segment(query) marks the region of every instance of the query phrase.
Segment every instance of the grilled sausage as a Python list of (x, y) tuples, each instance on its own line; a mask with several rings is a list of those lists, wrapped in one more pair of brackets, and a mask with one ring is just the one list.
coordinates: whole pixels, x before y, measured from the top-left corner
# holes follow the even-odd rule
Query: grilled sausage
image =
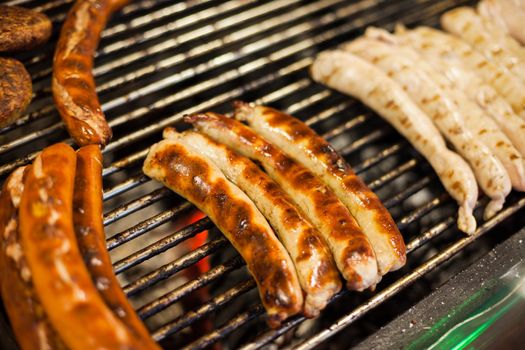
[(362, 37), (345, 45), (344, 49), (356, 54), (375, 65), (400, 85), (407, 93), (433, 121), (442, 134), (469, 163), (481, 188), (491, 199), (485, 210), (485, 218), (489, 218), (496, 214), (503, 206), (506, 196), (511, 192), (511, 182), (506, 170), (488, 146), (483, 143), (484, 136), (476, 136), (468, 124), (468, 115), (464, 115), (459, 112), (458, 104), (462, 103), (461, 99), (469, 99), (459, 90), (453, 89), (450, 82), (446, 78), (430, 66), (415, 52), (396, 43), (395, 38), (390, 38), (389, 33), (377, 29), (374, 34), (367, 30), (367, 37)]
[(347, 282), (347, 288), (355, 290), (362, 290), (374, 286), (381, 278), (378, 272), (376, 257), (369, 241), (363, 233), (354, 218), (343, 204), (328, 187), (323, 184), (316, 176), (303, 166), (287, 156), (280, 150), (255, 133), (249, 128), (236, 120), (213, 113), (191, 115), (184, 119), (211, 138), (232, 148), (244, 156), (260, 162), (268, 175), (283, 188), (312, 223), (319, 231), (332, 252), (337, 267)]
[(451, 55), (441, 55), (441, 47), (436, 46), (428, 43), (426, 37), (422, 35), (422, 31), (417, 30), (409, 31), (400, 25), (396, 27), (396, 41), (417, 50), (431, 65), (445, 75), (456, 88), (462, 91), (473, 100), (477, 102), (496, 123), (510, 140), (523, 157), (525, 154), (525, 138), (522, 136), (525, 131), (525, 121), (515, 113), (510, 105), (493, 87), (489, 85), (469, 67), (459, 60), (454, 59)]
[(227, 180), (220, 170), (211, 162), (174, 139), (166, 139), (152, 146), (145, 161), (143, 170), (146, 175), (161, 182), (175, 192), (192, 202), (212, 220), (242, 256), (258, 286), (262, 302), (268, 314), (268, 324), (272, 327), (277, 327), (285, 319), (301, 311), (303, 304), (302, 292), (294, 266), (288, 254), (263, 216), (249, 198), (236, 186)]
[(64, 144), (56, 144), (47, 148), (37, 156), (25, 180), (20, 205), (20, 233), (22, 248), (26, 256), (28, 266), (32, 272), (35, 289), (52, 324), (63, 341), (70, 349), (143, 349), (144, 345), (136, 339), (104, 303), (93, 283), (79, 251), (73, 225), (73, 191), (76, 162), (76, 155), (72, 148)]
[(459, 229), (469, 234), (473, 233), (476, 227), (476, 221), (472, 214), (478, 195), (477, 185), (474, 175), (466, 162), (458, 155), (447, 148), (442, 137), (429, 118), (409, 97), (402, 89), (383, 72), (369, 63), (350, 53), (341, 51), (322, 52), (317, 58), (311, 68), (311, 73), (315, 81), (323, 83), (343, 93), (356, 97), (371, 108), (398, 130), (429, 162), (435, 170), (448, 193), (457, 201), (460, 207), (458, 215), (458, 225)]
[(23, 175), (26, 168), (19, 168), (5, 181), (0, 198), (0, 284), (3, 303), (9, 317), (11, 325), (19, 345), (24, 350), (58, 350), (65, 349), (65, 346), (51, 325), (43, 309), (38, 296), (33, 286), (31, 273), (19, 241), (19, 232), (18, 208), (23, 190)]
[(30, 103), (32, 96), (32, 86), (31, 79), (23, 64), (14, 59), (0, 57), (0, 128), (7, 126), (20, 117)]
[(235, 118), (246, 121), (259, 134), (279, 147), (289, 156), (305, 166), (312, 172), (323, 180), (346, 206), (357, 221), (359, 225), (372, 244), (377, 260), (380, 274), (384, 275), (389, 271), (399, 269), (405, 264), (406, 258), (405, 246), (401, 235), (394, 221), (379, 199), (354, 172), (341, 156), (337, 153), (331, 145), (301, 121), (291, 116), (268, 107), (260, 106), (253, 106), (243, 103), (236, 104)]
[(78, 145), (98, 144), (104, 147), (111, 139), (112, 133), (103, 113), (96, 92), (95, 82), (92, 73), (94, 54), (99, 42), (101, 33), (112, 12), (128, 1), (92, 0), (77, 0), (69, 13), (63, 25), (54, 56), (52, 86), (55, 103), (68, 131)]
[(517, 42), (496, 26), (477, 15), (474, 8), (466, 7), (459, 7), (447, 12), (441, 16), (441, 23), (442, 27), (449, 32), (463, 39), (473, 47), (495, 63), (507, 69), (516, 76), (523, 82), (525, 82), (525, 49)]
[(105, 302), (113, 312), (130, 330), (135, 336), (140, 338), (144, 344), (144, 349), (160, 349), (150, 336), (148, 331), (134, 310), (121, 288), (112, 268), (110, 257), (106, 247), (106, 243), (103, 222), (102, 179), (102, 155), (98, 145), (89, 145), (78, 149), (77, 157), (73, 204), (73, 222), (80, 250), (96, 287)]
[(472, 70), (482, 79), (488, 84), (495, 88), (498, 92), (512, 107), (515, 113), (525, 119), (525, 85), (516, 77), (510, 73), (506, 69), (494, 64), (466, 43), (456, 37), (430, 27), (419, 27), (413, 30), (406, 31), (399, 27), (396, 30), (396, 36), (406, 37), (406, 40), (413, 40), (415, 46), (416, 42), (419, 47), (423, 47), (428, 51), (432, 50), (432, 54), (442, 58), (449, 64), (455, 64), (465, 66)]
[(49, 39), (52, 29), (52, 24), (48, 17), (38, 12), (20, 7), (0, 5), (0, 52), (27, 50), (34, 48), (43, 44)]
[(479, 14), (484, 18), (492, 22), (499, 27), (504, 30), (523, 45), (525, 45), (525, 31), (523, 31), (523, 23), (525, 23), (525, 2), (518, 0), (483, 0), (478, 3), (477, 8)]
[(304, 309), (304, 314), (309, 317), (315, 317), (324, 308), (331, 297), (341, 289), (341, 284), (338, 272), (328, 248), (320, 236), (319, 232), (310, 224), (296, 208), (293, 202), (283, 190), (251, 161), (235, 152), (203, 135), (193, 132), (178, 133), (173, 129), (165, 129), (164, 133), (165, 137), (177, 139), (187, 147), (209, 159), (224, 173), (226, 177), (248, 195), (272, 226), (293, 260), (301, 286), (306, 294)]

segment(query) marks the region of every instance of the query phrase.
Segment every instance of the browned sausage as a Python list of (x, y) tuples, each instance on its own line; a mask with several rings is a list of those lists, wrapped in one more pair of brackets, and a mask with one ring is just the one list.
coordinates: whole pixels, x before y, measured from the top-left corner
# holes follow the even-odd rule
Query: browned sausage
[(0, 128), (4, 127), (12, 123), (20, 117), (31, 101), (32, 95), (32, 83), (29, 75), (22, 63), (14, 59), (0, 57)]
[(376, 257), (370, 242), (360, 229), (355, 219), (344, 205), (329, 188), (322, 183), (315, 175), (303, 166), (284, 154), (281, 150), (253, 132), (250, 128), (233, 119), (213, 113), (208, 113), (189, 116), (184, 119), (191, 123), (200, 131), (217, 141), (223, 143), (237, 151), (244, 156), (259, 161), (267, 173), (292, 199), (310, 221), (318, 230), (330, 248), (337, 266), (347, 282), (348, 289), (361, 290), (374, 286), (381, 278), (378, 272)]
[(25, 188), (20, 201), (20, 234), (22, 246), (29, 267), (32, 272), (34, 287), (54, 328), (69, 348), (82, 350), (93, 349), (143, 349), (144, 347), (105, 304), (93, 283), (80, 253), (75, 235), (73, 224), (73, 195), (76, 166), (76, 154), (72, 148), (62, 143), (48, 147), (37, 156), (24, 182)]
[(188, 131), (180, 133), (171, 128), (165, 128), (163, 137), (176, 139), (184, 145), (207, 158), (220, 169), (229, 180), (240, 188), (251, 199), (268, 221), (289, 253), (294, 263), (302, 287), (305, 294), (304, 314), (308, 317), (315, 317), (341, 288), (341, 284), (339, 274), (330, 251), (320, 234), (296, 207), (293, 201), (282, 188), (267, 175), (254, 163), (245, 157), (199, 133)]
[(305, 124), (294, 117), (265, 106), (252, 106), (248, 104), (237, 102), (235, 117), (241, 120), (245, 120), (258, 133), (281, 148), (288, 155), (307, 167), (311, 171), (322, 179), (325, 184), (332, 189), (356, 219), (361, 228), (372, 244), (377, 257), (379, 270), (382, 275), (392, 270), (398, 269), (404, 265), (406, 260), (405, 245), (402, 237), (395, 223), (390, 214), (378, 198), (354, 172), (353, 170), (331, 145)]
[(43, 309), (38, 296), (33, 287), (31, 272), (28, 266), (19, 241), (18, 222), (18, 208), (23, 189), (23, 175), (26, 168), (19, 168), (5, 181), (0, 198), (0, 280), (2, 299), (19, 346), (24, 350), (48, 350), (65, 349), (65, 346), (51, 325)]
[(77, 154), (77, 159), (73, 205), (73, 220), (79, 247), (85, 262), (97, 289), (108, 306), (136, 336), (141, 338), (146, 345), (145, 349), (160, 349), (156, 343), (151, 339), (149, 333), (124, 294), (113, 271), (109, 254), (107, 250), (103, 222), (102, 177), (102, 155), (98, 145), (89, 145), (78, 149)]
[(21, 7), (0, 5), (0, 52), (24, 50), (28, 50), (43, 44), (49, 39), (52, 29), (51, 21), (45, 15), (33, 10), (26, 9)]
[(268, 313), (268, 324), (272, 327), (277, 327), (284, 319), (301, 311), (303, 304), (303, 295), (293, 263), (285, 249), (278, 240), (268, 223), (252, 201), (236, 186), (227, 180), (224, 174), (208, 159), (191, 150), (175, 139), (166, 139), (152, 146), (142, 168), (145, 174), (161, 182), (169, 188), (193, 203), (212, 220), (241, 255), (245, 261), (258, 286), (262, 302)]
[(64, 22), (54, 56), (52, 87), (55, 103), (68, 131), (78, 145), (98, 144), (104, 146), (111, 140), (112, 133), (103, 113), (96, 92), (95, 83), (92, 72), (94, 56), (102, 32), (112, 12), (127, 1), (91, 0), (77, 0)]

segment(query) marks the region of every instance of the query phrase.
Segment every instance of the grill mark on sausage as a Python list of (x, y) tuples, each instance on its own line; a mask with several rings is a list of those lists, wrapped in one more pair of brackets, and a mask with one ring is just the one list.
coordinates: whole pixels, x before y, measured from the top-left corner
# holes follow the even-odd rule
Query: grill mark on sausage
[[(257, 135), (249, 128), (237, 121), (214, 113), (210, 113), (188, 116), (185, 120), (195, 125), (198, 129), (217, 141), (222, 142), (236, 144), (245, 150), (237, 149), (241, 154), (260, 161), (268, 174), (286, 190), (291, 190), (290, 195), (301, 193), (307, 197), (308, 204), (297, 203), (322, 234), (333, 253), (336, 264), (345, 278), (353, 278), (353, 270), (358, 266), (360, 262), (345, 260), (340, 253), (350, 240), (360, 240), (362, 247), (363, 261), (368, 261), (367, 267), (361, 267), (368, 272), (360, 271), (366, 276), (366, 285), (355, 289), (363, 289), (377, 282), (378, 278), (377, 269), (372, 277), (371, 264), (375, 265), (375, 255), (369, 242), (347, 209), (329, 188), (328, 188), (314, 175), (310, 171), (287, 156), (277, 148)], [(348, 281), (348, 285), (353, 288), (361, 282), (365, 283), (364, 278), (357, 281)], [(212, 130), (218, 131), (223, 135), (218, 137)], [(231, 146), (235, 149), (240, 147)], [(304, 206), (309, 206), (308, 210)], [(314, 212), (308, 213), (309, 210)]]
[[(63, 25), (54, 57), (52, 85), (53, 95), (57, 108), (68, 131), (78, 145), (98, 144), (104, 147), (110, 140), (113, 135), (102, 111), (96, 91), (92, 70), (94, 55), (100, 40), (100, 35), (113, 11), (128, 1), (94, 0), (77, 0), (70, 11)], [(80, 109), (83, 113), (78, 113)]]
[(161, 181), (168, 187), (192, 202), (204, 212), (208, 214), (210, 218), (222, 231), (246, 261), (249, 270), (256, 280), (263, 303), (269, 314), (268, 323), (273, 327), (278, 326), (282, 320), (300, 311), (302, 304), (301, 294), (293, 290), (292, 281), (296, 280), (295, 271), (282, 254), (282, 250), (271, 229), (259, 225), (255, 216), (254, 206), (242, 198), (238, 198), (231, 190), (233, 185), (222, 178), (214, 178), (211, 167), (203, 158), (190, 154), (185, 147), (166, 141), (160, 142), (149, 154), (144, 166), (145, 173)]

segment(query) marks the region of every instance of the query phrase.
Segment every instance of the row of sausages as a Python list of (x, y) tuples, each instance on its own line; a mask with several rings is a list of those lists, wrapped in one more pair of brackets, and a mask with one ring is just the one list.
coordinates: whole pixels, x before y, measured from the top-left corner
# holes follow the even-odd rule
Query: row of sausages
[[(508, 33), (472, 8), (460, 7), (446, 13), (441, 17), (442, 26), (452, 34), (422, 26), (410, 31), (399, 24), (393, 34), (378, 28), (368, 28), (363, 36), (342, 45), (336, 50), (320, 53), (310, 70), (314, 79), (344, 93), (356, 97), (369, 106), (396, 128), (431, 164), (447, 191), (459, 203), (458, 227), (469, 235), (477, 229), (473, 212), (478, 196), (478, 185), (490, 200), (485, 209), (484, 218), (489, 219), (503, 207), (505, 199), (512, 190), (525, 191), (525, 73), (525, 49)], [(480, 9), (497, 2), (509, 2), (505, 0), (485, 1), (479, 4)], [(449, 142), (454, 151), (448, 149), (445, 140)]]
[(80, 148), (76, 153), (69, 145), (57, 144), (44, 149), (31, 165), (17, 169), (5, 182), (0, 197), (0, 285), (3, 302), (19, 345), (23, 350), (52, 349), (159, 349), (124, 294), (114, 273), (106, 244), (102, 218), (102, 155), (97, 144)]
[(339, 273), (343, 276), (349, 289), (359, 291), (374, 287), (386, 273), (401, 268), (406, 262), (405, 245), (393, 219), (377, 197), (362, 181), (331, 145), (306, 125), (294, 117), (265, 106), (255, 106), (238, 102), (233, 119), (211, 112), (184, 117), (185, 121), (193, 125), (195, 129), (180, 133), (170, 127), (164, 131), (164, 140), (152, 146), (144, 163), (143, 172), (193, 203), (213, 221), (243, 257), (258, 286), (262, 302), (267, 311), (269, 326), (276, 327), (287, 317), (301, 312), (308, 317), (315, 317), (341, 288)]

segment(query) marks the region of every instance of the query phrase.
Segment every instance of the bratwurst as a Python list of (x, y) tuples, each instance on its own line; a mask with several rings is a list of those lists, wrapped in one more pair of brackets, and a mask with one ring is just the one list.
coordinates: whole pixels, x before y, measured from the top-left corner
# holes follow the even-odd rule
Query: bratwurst
[(267, 173), (294, 201), (311, 222), (318, 230), (330, 248), (336, 264), (346, 281), (348, 289), (360, 290), (375, 286), (381, 277), (378, 271), (376, 257), (370, 242), (360, 229), (355, 219), (344, 205), (329, 188), (322, 183), (312, 172), (286, 155), (278, 148), (259, 136), (248, 127), (236, 120), (214, 113), (209, 113), (192, 115), (185, 118), (187, 122), (191, 123), (200, 131), (216, 141), (224, 144), (235, 150), (242, 155), (259, 162)]
[(332, 189), (337, 196), (348, 208), (371, 243), (377, 258), (379, 271), (381, 275), (400, 268), (405, 264), (406, 259), (405, 246), (401, 235), (394, 221), (379, 199), (354, 172), (352, 169), (330, 144), (300, 120), (271, 108), (263, 106), (254, 106), (244, 103), (236, 103), (235, 118), (245, 121), (257, 132), (262, 136), (279, 147), (289, 156), (305, 166), (311, 171), (322, 179), (325, 184)]
[(175, 139), (169, 138), (152, 146), (144, 163), (143, 170), (146, 175), (162, 183), (175, 192), (192, 202), (212, 220), (237, 250), (246, 262), (248, 268), (257, 283), (262, 302), (268, 314), (268, 324), (272, 327), (277, 327), (285, 319), (300, 312), (303, 306), (303, 296), (294, 265), (287, 252), (277, 238), (266, 220), (251, 200), (238, 187), (231, 183), (217, 167), (207, 159)]
[(303, 313), (308, 317), (315, 317), (326, 305), (332, 296), (341, 289), (340, 277), (330, 252), (319, 233), (304, 217), (295, 207), (291, 198), (270, 178), (251, 161), (225, 146), (218, 143), (205, 136), (195, 132), (178, 133), (173, 129), (167, 128), (164, 132), (164, 137), (177, 139), (187, 147), (206, 157), (216, 165), (224, 174), (227, 178), (247, 194), (252, 200), (274, 229), (279, 238), (289, 253), (295, 265), (299, 280), (305, 293), (305, 304)]
[(101, 33), (113, 11), (124, 5), (128, 1), (92, 0), (77, 0), (70, 11), (63, 25), (59, 39), (56, 47), (53, 65), (52, 87), (54, 100), (58, 110), (68, 131), (78, 145), (98, 144), (103, 147), (111, 140), (112, 132), (104, 116), (96, 91), (95, 83), (92, 71), (95, 51), (98, 45)]

